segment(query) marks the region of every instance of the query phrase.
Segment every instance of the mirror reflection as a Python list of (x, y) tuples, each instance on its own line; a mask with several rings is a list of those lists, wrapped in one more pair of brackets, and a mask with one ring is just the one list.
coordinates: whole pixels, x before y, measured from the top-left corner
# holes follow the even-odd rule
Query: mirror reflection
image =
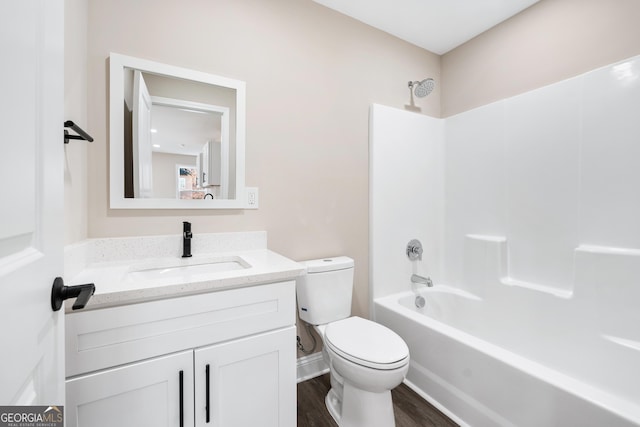
[[(235, 105), (236, 91), (233, 89), (159, 75), (124, 67), (124, 137), (125, 151), (124, 192), (126, 198), (226, 199), (235, 197), (235, 134), (229, 134), (235, 127)], [(185, 187), (184, 176), (180, 172), (188, 169), (192, 172)]]
[(110, 57), (110, 206), (114, 208), (206, 208), (244, 208), (244, 166), (245, 82), (201, 72), (112, 53)]

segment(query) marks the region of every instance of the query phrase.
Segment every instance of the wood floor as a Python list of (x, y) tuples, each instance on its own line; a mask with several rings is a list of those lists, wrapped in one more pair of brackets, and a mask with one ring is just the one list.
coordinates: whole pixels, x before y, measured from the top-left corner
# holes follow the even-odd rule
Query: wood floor
[[(396, 423), (396, 427), (456, 427), (457, 425), (434, 407), (422, 399), (406, 385), (402, 384), (391, 392), (394, 405), (394, 411)], [(297, 384), (297, 427), (338, 427), (325, 407), (324, 399), (330, 388), (329, 375), (328, 374)]]

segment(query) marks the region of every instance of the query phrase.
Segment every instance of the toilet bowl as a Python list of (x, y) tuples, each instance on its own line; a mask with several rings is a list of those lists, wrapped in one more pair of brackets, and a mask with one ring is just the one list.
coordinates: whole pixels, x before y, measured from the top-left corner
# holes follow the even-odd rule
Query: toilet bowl
[(395, 425), (392, 400), (390, 390), (399, 385), (405, 378), (409, 365), (409, 354), (407, 346), (399, 336), (389, 329), (376, 323), (357, 317), (351, 317), (325, 325), (323, 338), (324, 348), (323, 354), (330, 370), (332, 388), (325, 400), (328, 410), (340, 427), (387, 427)]
[(409, 365), (409, 351), (405, 342), (393, 331), (379, 324), (350, 314), (353, 273), (353, 261), (347, 256), (302, 262), (307, 266), (307, 274), (300, 277), (297, 283), (298, 306), (301, 319), (313, 325), (323, 341), (323, 357), (330, 369), (331, 389), (325, 398), (326, 408), (340, 427), (395, 427), (391, 390), (402, 382), (406, 375)]

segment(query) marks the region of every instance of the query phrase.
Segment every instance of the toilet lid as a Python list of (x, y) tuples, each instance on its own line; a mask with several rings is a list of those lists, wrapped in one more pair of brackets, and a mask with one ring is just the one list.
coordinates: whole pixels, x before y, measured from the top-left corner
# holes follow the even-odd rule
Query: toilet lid
[(399, 368), (407, 363), (409, 355), (408, 347), (402, 338), (394, 332), (386, 327), (371, 321), (356, 316), (330, 323), (326, 328), (324, 336), (326, 345), (337, 354), (355, 363), (376, 369), (388, 370)]

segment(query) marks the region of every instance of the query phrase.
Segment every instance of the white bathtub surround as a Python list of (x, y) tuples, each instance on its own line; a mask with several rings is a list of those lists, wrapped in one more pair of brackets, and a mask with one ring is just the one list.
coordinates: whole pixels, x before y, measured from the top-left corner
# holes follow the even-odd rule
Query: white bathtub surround
[[(446, 130), (440, 140), (435, 133), (419, 131), (415, 114), (372, 108), (372, 154), (399, 144), (393, 136), (422, 132), (422, 144), (444, 147), (444, 168), (416, 182), (401, 179), (402, 190), (393, 194), (390, 183), (377, 188), (376, 183), (404, 176), (404, 169), (420, 169), (431, 161), (414, 152), (396, 151), (394, 162), (372, 161), (371, 240), (372, 290), (376, 320), (398, 332), (409, 343), (412, 359), (408, 380), (432, 400), (464, 422), (474, 426), (532, 426), (550, 425), (611, 426), (640, 426), (640, 318), (640, 194), (638, 190), (640, 147), (640, 58), (635, 58), (440, 121)], [(403, 259), (400, 237), (395, 241), (396, 228), (402, 234), (444, 229), (443, 234), (431, 233), (422, 263)], [(416, 309), (409, 275), (416, 269), (435, 279), (436, 287), (418, 290), (426, 300), (426, 309)], [(432, 189), (426, 203), (414, 197), (432, 182), (442, 182), (439, 200)], [(430, 216), (404, 216), (407, 209), (443, 213), (441, 222), (434, 224)], [(434, 119), (424, 118), (423, 125), (435, 127)]]
[[(191, 294), (253, 285), (258, 283), (273, 282), (290, 279), (304, 270), (302, 266), (266, 248), (266, 232), (240, 232), (236, 233), (218, 233), (194, 234), (192, 241), (192, 258), (182, 258), (182, 235), (129, 237), (123, 238), (93, 239), (69, 246), (65, 250), (65, 276), (69, 285), (94, 282), (97, 290), (87, 305), (87, 309), (93, 309)], [(146, 273), (157, 269), (175, 269), (188, 266), (193, 267), (184, 274), (160, 274), (156, 276)], [(224, 264), (219, 271), (198, 271), (199, 265), (210, 264)]]
[[(628, 380), (640, 375), (638, 364), (640, 337), (635, 324), (627, 322), (636, 309), (626, 301), (640, 299), (640, 289), (632, 284), (640, 282), (640, 252), (580, 246), (575, 252), (577, 276), (572, 294), (560, 293), (510, 279), (505, 263), (508, 244), (504, 239), (474, 236), (467, 236), (464, 277), (474, 278), (481, 285), (482, 297), (460, 289), (442, 284), (420, 292), (427, 302), (426, 308), (418, 309), (414, 306), (415, 293), (396, 294), (376, 300), (377, 320), (397, 331), (408, 342), (415, 360), (408, 378), (421, 388), (426, 384), (429, 395), (456, 414), (473, 413), (471, 425), (510, 425), (507, 420), (518, 426), (542, 425), (553, 410), (551, 406), (531, 406), (535, 411), (523, 411), (508, 403), (511, 398), (490, 389), (489, 383), (506, 390), (522, 388), (536, 402), (549, 402), (574, 409), (566, 414), (554, 414), (560, 425), (601, 426), (635, 425), (625, 420), (637, 420), (640, 413), (634, 396), (640, 396), (640, 383)], [(443, 361), (434, 362), (433, 358), (448, 351), (456, 354), (456, 365), (441, 372)], [(476, 395), (468, 393), (470, 386), (485, 391)], [(587, 416), (578, 422), (572, 411)], [(434, 378), (438, 378), (441, 386), (435, 387)], [(485, 358), (499, 358), (488, 363)]]
[[(380, 296), (405, 290), (412, 273), (429, 276), (435, 281), (441, 278), (441, 249), (443, 213), (443, 150), (444, 124), (442, 120), (379, 105), (373, 105), (371, 109), (370, 132), (370, 271), (371, 295)], [(405, 249), (411, 239), (419, 239), (423, 246), (422, 261), (408, 262)], [(406, 282), (397, 279), (406, 277)]]

